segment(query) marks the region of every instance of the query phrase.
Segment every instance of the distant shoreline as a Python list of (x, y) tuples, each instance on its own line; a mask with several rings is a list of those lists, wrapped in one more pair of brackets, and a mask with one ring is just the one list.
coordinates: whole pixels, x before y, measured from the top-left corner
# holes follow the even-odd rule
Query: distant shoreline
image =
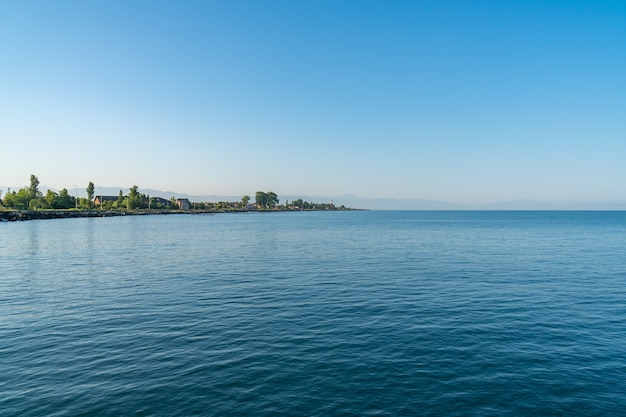
[(152, 215), (170, 215), (179, 214), (196, 215), (226, 213), (245, 213), (249, 212), (253, 213), (257, 212), (261, 213), (280, 212), (311, 211), (355, 211), (360, 209), (324, 210), (307, 209), (305, 210), (287, 210), (283, 209), (259, 210), (236, 209), (224, 210), (96, 210), (57, 209), (59, 210), (0, 210), (0, 220), (4, 222), (57, 219), (76, 218), (110, 217)]

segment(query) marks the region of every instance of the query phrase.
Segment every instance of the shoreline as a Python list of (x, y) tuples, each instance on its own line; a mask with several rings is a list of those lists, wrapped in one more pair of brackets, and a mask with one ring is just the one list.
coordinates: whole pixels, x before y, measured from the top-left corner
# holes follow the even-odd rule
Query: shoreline
[[(244, 209), (236, 210), (138, 210), (93, 210), (60, 209), (56, 210), (0, 210), (0, 221), (5, 222), (9, 222), (35, 220), (42, 220), (72, 218), (106, 217), (129, 216), (154, 215), (172, 215), (176, 214), (199, 215), (209, 215), (221, 213), (236, 213), (257, 212), (261, 213), (276, 212), (311, 211), (330, 211), (328, 210), (248, 210)], [(358, 209), (345, 209), (343, 210), (331, 210), (334, 211), (352, 211)]]
[(102, 217), (113, 217), (131, 215), (145, 215), (174, 214), (183, 213), (185, 212), (158, 210), (149, 211), (119, 210), (78, 210), (74, 209), (66, 210), (61, 209), (57, 210), (6, 210), (0, 211), (0, 221), (16, 221), (39, 220), (73, 218)]

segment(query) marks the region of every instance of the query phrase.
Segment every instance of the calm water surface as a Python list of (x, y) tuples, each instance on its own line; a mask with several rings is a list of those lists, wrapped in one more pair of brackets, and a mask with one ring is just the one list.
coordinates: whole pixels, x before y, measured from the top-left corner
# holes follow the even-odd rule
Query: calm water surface
[(51, 220), (0, 224), (0, 416), (385, 416), (620, 415), (626, 410), (626, 212), (370, 212), (313, 212), (195, 216), (183, 215)]

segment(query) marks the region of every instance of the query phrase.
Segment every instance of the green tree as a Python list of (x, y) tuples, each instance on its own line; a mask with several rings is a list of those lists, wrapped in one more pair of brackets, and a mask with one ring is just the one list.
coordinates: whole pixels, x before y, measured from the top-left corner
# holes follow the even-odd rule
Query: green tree
[(139, 198), (138, 187), (135, 185), (130, 188), (127, 203), (127, 208), (130, 210), (137, 208)]
[(144, 209), (148, 207), (148, 201), (149, 197), (145, 194), (141, 193), (137, 193), (137, 196), (135, 202), (135, 208), (138, 209)]
[(39, 181), (36, 175), (30, 175), (30, 186), (21, 189), (17, 192), (8, 192), (4, 200), (4, 204), (6, 207), (18, 209), (39, 208), (45, 208), (48, 204), (39, 189)]
[(15, 202), (16, 193), (14, 192), (8, 191), (3, 201), (4, 206), (8, 208), (16, 208), (16, 200)]
[(6, 194), (4, 201), (5, 206), (9, 208), (22, 209), (28, 209), (31, 198), (31, 191), (27, 188), (23, 188), (16, 192), (14, 191)]
[(91, 208), (94, 197), (94, 187), (95, 189), (93, 182), (90, 181), (86, 189), (88, 201), (89, 202), (88, 204), (89, 208)]
[(270, 191), (269, 191), (266, 193), (267, 197), (267, 206), (270, 208), (274, 208), (279, 202), (278, 195)]
[(250, 200), (250, 196), (246, 195), (244, 195), (241, 200), (241, 204), (242, 208), (245, 208), (249, 202)]
[(33, 199), (41, 196), (41, 194), (38, 187), (39, 185), (39, 181), (37, 177), (38, 176), (32, 175), (30, 177), (30, 185), (29, 190), (28, 188), (30, 198)]
[(55, 206), (59, 197), (59, 195), (53, 191), (52, 190), (48, 190), (46, 194), (45, 199), (46, 202), (48, 207), (46, 208), (56, 208)]
[(91, 207), (91, 201), (87, 198), (78, 198), (78, 207), (82, 209), (90, 209)]
[(75, 197), (70, 195), (67, 189), (62, 189), (59, 194), (53, 206), (56, 209), (65, 209), (74, 208), (76, 204), (76, 200)]
[(32, 210), (36, 210), (39, 209), (44, 208), (41, 200), (45, 201), (45, 200), (38, 198), (34, 198), (36, 199), (30, 199), (29, 203), (28, 208)]
[(265, 208), (267, 207), (268, 197), (266, 193), (265, 192), (257, 191), (255, 197), (255, 202), (258, 208)]
[(117, 196), (117, 200), (115, 202), (115, 207), (118, 208), (123, 208), (125, 204), (124, 203), (124, 194), (121, 189), (120, 192)]

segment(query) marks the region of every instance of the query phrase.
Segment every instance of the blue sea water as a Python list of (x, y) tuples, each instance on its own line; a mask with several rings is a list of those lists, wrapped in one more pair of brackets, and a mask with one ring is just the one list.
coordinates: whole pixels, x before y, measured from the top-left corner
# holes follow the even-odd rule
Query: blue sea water
[(626, 212), (427, 212), (359, 211), (148, 216), (52, 220), (0, 224), (0, 416), (528, 416), (621, 415), (626, 411)]

